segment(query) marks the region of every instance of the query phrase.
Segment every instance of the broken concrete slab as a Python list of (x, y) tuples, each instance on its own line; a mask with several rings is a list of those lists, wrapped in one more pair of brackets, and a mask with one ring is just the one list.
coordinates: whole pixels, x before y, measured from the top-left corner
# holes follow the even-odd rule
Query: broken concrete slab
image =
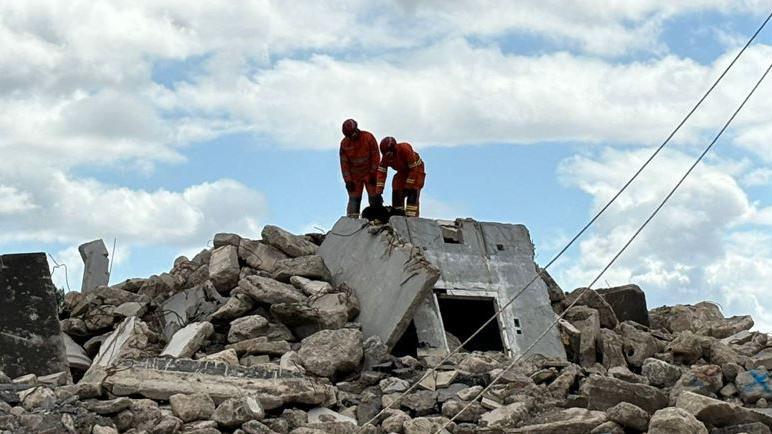
[(206, 340), (214, 331), (212, 324), (208, 322), (198, 322), (189, 324), (185, 327), (177, 331), (168, 343), (161, 354), (161, 356), (167, 356), (179, 358), (189, 358), (201, 347)]
[(99, 239), (80, 245), (78, 249), (81, 257), (84, 263), (84, 269), (81, 292), (85, 293), (100, 286), (107, 286), (109, 282), (109, 265), (108, 252), (103, 241)]
[(182, 359), (151, 358), (151, 359), (125, 361), (106, 378), (104, 384), (106, 389), (116, 396), (140, 395), (154, 400), (168, 400), (170, 396), (177, 394), (207, 393), (217, 404), (229, 398), (237, 398), (254, 394), (266, 410), (293, 404), (329, 406), (336, 402), (335, 388), (328, 383), (307, 378), (301, 374), (273, 369), (267, 366), (253, 367), (232, 367), (220, 362), (211, 362)]
[(238, 254), (239, 258), (250, 267), (254, 269), (261, 270), (271, 273), (274, 271), (276, 262), (280, 260), (289, 258), (290, 257), (277, 248), (259, 241), (242, 239), (239, 245)]
[(253, 275), (240, 280), (237, 286), (231, 294), (234, 295), (239, 293), (249, 295), (255, 302), (267, 304), (286, 303), (294, 303), (306, 301), (306, 296), (293, 286), (285, 283), (279, 282), (273, 279), (257, 275)]
[(353, 289), (359, 300), (361, 308), (359, 317), (365, 337), (379, 336), (389, 349), (393, 347), (409, 325), (418, 306), (430, 292), (439, 277), (439, 270), (427, 262), (417, 248), (400, 240), (384, 227), (370, 231), (367, 220), (340, 218), (319, 249), (319, 253), (332, 276), (331, 282), (336, 286), (344, 284)]
[(597, 289), (596, 292), (601, 295), (606, 302), (611, 306), (617, 318), (620, 322), (630, 320), (646, 326), (650, 325), (649, 317), (645, 294), (638, 285), (631, 284), (622, 286)]
[(238, 284), (240, 269), (238, 258), (238, 248), (231, 245), (226, 245), (216, 249), (212, 253), (209, 265), (209, 278), (217, 289), (221, 291), (229, 291)]
[(67, 334), (63, 334), (63, 337), (65, 345), (67, 358), (70, 369), (84, 371), (88, 370), (91, 365), (92, 361), (88, 356), (85, 350), (78, 344)]
[(588, 408), (592, 410), (605, 410), (612, 407), (618, 403), (624, 401), (636, 405), (650, 413), (650, 414), (668, 405), (668, 397), (658, 389), (648, 385), (631, 383), (614, 378), (605, 377), (593, 374), (584, 383), (581, 387), (581, 393), (588, 398)]
[(45, 253), (32, 253), (30, 254), (12, 254), (0, 256), (0, 370), (12, 377), (30, 373), (45, 375), (68, 370), (67, 354), (57, 310), (56, 289), (52, 282)]
[[(441, 275), (435, 286), (436, 290), (444, 292), (449, 296), (480, 298), (492, 301), (495, 307), (505, 306), (515, 295), (520, 294), (497, 318), (505, 349), (515, 356), (534, 343), (533, 353), (565, 359), (565, 351), (561, 343), (558, 329), (551, 326), (556, 317), (552, 308), (546, 284), (538, 277), (534, 257), (534, 248), (527, 229), (522, 225), (482, 222), (478, 222), (471, 219), (461, 219), (451, 222), (417, 218), (392, 217), (389, 222), (400, 240), (418, 247), (429, 263), (440, 270)], [(537, 342), (537, 338), (544, 330), (548, 330), (547, 335)], [(417, 330), (424, 327), (416, 323)]]
[(317, 255), (310, 255), (301, 257), (280, 260), (275, 263), (275, 268), (272, 277), (277, 280), (288, 283), (293, 276), (298, 276), (310, 279), (314, 279), (326, 281), (330, 280), (330, 274), (321, 257)]
[(276, 226), (270, 225), (266, 225), (263, 229), (261, 235), (264, 242), (277, 248), (292, 258), (316, 254), (319, 247), (302, 237), (294, 235)]
[(212, 314), (225, 302), (225, 298), (221, 297), (210, 281), (205, 283), (185, 290), (176, 294), (161, 304), (160, 308), (163, 313), (163, 335), (169, 340), (177, 331), (191, 322), (206, 320)]

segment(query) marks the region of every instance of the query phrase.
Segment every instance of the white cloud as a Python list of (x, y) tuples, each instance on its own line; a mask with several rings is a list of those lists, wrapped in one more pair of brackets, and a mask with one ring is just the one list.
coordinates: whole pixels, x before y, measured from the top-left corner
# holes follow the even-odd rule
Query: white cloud
[(28, 193), (20, 191), (16, 188), (0, 184), (0, 216), (7, 215), (18, 214), (32, 209), (36, 207)]
[[(750, 201), (733, 176), (726, 173), (721, 166), (709, 161), (697, 168), (662, 210), (596, 286), (638, 283), (646, 292), (651, 305), (713, 300), (722, 304), (730, 314), (754, 312), (757, 319), (759, 314), (772, 307), (763, 296), (772, 262), (772, 249), (767, 247), (769, 235), (764, 232), (749, 232), (741, 228), (757, 223), (765, 209)], [(586, 286), (625, 243), (688, 167), (694, 157), (677, 150), (669, 150), (659, 157), (600, 219), (591, 234), (581, 241), (574, 261), (560, 263), (559, 278), (573, 287)], [(576, 156), (563, 162), (558, 173), (567, 185), (577, 187), (593, 198), (593, 209), (598, 210), (630, 176), (630, 168), (639, 166), (652, 149), (628, 150), (605, 150), (597, 156)], [(767, 330), (772, 329), (772, 322), (763, 323)]]

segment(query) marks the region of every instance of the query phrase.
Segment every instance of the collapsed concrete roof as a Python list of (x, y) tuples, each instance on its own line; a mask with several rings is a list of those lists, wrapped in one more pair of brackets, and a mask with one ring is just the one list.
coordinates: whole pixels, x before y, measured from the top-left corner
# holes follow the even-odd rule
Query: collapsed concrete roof
[[(366, 219), (341, 218), (326, 238), (319, 252), (331, 272), (334, 285), (347, 284), (356, 291), (362, 305), (361, 321), (365, 334), (378, 335), (391, 348), (413, 320), (420, 343), (431, 348), (445, 351), (449, 350), (440, 304), (441, 299), (447, 297), (465, 300), (491, 300), (496, 311), (527, 286), (521, 295), (501, 312), (497, 319), (504, 349), (514, 355), (527, 349), (555, 319), (545, 283), (536, 276), (533, 245), (525, 225), (480, 222), (470, 219), (447, 221), (394, 216), (386, 227), (369, 226)], [(533, 353), (562, 358), (566, 357), (557, 328), (553, 328), (533, 349)], [(464, 322), (467, 318), (455, 318), (450, 320)]]

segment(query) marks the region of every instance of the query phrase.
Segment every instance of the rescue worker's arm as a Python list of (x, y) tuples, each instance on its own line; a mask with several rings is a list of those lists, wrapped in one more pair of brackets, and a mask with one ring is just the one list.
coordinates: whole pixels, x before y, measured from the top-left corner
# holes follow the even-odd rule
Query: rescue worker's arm
[(342, 176), (346, 185), (346, 189), (350, 191), (354, 188), (350, 186), (354, 183), (352, 183), (350, 168), (350, 163), (348, 158), (344, 152), (342, 145), (340, 151), (340, 161)]
[(380, 161), (381, 160), (379, 148), (376, 140), (374, 136), (370, 135), (370, 140), (368, 145), (370, 156), (370, 172), (373, 177), (376, 173), (379, 167)]
[(414, 152), (411, 146), (406, 143), (404, 146), (400, 146), (396, 152), (400, 153), (399, 158), (403, 161), (407, 161), (408, 167), (408, 175), (406, 181), (406, 189), (415, 189), (416, 178), (419, 172), (418, 168), (423, 164), (418, 153)]
[(377, 171), (376, 192), (378, 194), (382, 194), (384, 189), (387, 176), (387, 168), (385, 160), (383, 160), (378, 167)]

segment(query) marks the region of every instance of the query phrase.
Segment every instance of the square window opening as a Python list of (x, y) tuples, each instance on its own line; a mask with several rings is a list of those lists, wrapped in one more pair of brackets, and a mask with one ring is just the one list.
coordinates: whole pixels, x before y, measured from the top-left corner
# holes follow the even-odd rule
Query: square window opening
[[(438, 300), (440, 311), (446, 332), (458, 338), (461, 342), (465, 341), (496, 312), (494, 298), (458, 297), (439, 296)], [(498, 321), (492, 321), (464, 347), (469, 351), (504, 351), (504, 347)]]

